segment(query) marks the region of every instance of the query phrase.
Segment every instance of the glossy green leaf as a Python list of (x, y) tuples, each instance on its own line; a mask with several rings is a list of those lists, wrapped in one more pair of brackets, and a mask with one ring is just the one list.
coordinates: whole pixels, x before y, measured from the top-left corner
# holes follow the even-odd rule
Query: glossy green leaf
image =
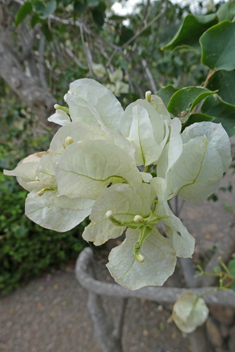
[(181, 45), (199, 46), (199, 39), (202, 34), (209, 28), (219, 22), (216, 14), (214, 14), (203, 16), (195, 16), (189, 13), (184, 19), (183, 23), (178, 31), (171, 41), (161, 49), (166, 50), (172, 50)]
[(180, 116), (183, 112), (184, 116), (192, 110), (192, 106), (196, 106), (201, 100), (214, 93), (207, 89), (199, 86), (200, 87), (185, 87), (181, 89), (174, 93), (169, 102), (167, 107), (168, 111), (174, 115), (175, 116)]
[(232, 21), (235, 15), (235, 1), (229, 2), (231, 1), (228, 1), (222, 5), (217, 12), (217, 16), (218, 16), (220, 21), (228, 20)]
[(207, 88), (211, 90), (219, 89), (218, 90), (218, 95), (226, 102), (230, 104), (235, 105), (235, 91), (234, 87), (235, 77), (235, 70), (231, 71), (220, 70), (216, 72), (215, 72), (210, 79)]
[(221, 70), (221, 69), (225, 70), (230, 71), (235, 69), (235, 22), (224, 21), (209, 29), (204, 33), (200, 39), (200, 42), (202, 50), (202, 63), (212, 69)]
[(215, 119), (211, 116), (208, 116), (208, 115), (201, 113), (194, 113), (196, 114), (191, 114), (187, 120), (183, 125), (182, 130), (183, 130), (187, 127), (193, 124), (199, 122), (208, 121), (212, 121)]
[(231, 268), (233, 269), (230, 269), (230, 276), (233, 278), (235, 278), (235, 268)]
[(158, 95), (162, 100), (165, 106), (167, 106), (170, 100), (174, 93), (178, 91), (179, 89), (171, 85), (168, 85), (164, 87), (163, 86), (159, 89), (158, 94)]
[(222, 100), (218, 95), (213, 95), (215, 96), (208, 97), (203, 104), (201, 108), (202, 113), (204, 113), (210, 116), (214, 117), (214, 118), (213, 122), (218, 123), (222, 123), (222, 124), (224, 128), (227, 132), (230, 137), (234, 135), (235, 133), (235, 106), (227, 103)]
[(32, 13), (32, 6), (31, 2), (27, 1), (22, 5), (20, 6), (19, 10), (16, 15), (15, 20), (15, 25), (16, 27), (25, 19), (28, 14)]

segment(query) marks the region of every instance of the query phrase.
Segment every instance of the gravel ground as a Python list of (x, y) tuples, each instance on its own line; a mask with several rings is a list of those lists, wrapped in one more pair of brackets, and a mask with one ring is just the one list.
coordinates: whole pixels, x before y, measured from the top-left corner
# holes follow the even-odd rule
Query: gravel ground
[[(87, 292), (77, 283), (73, 272), (64, 272), (32, 281), (25, 287), (18, 290), (9, 296), (1, 299), (0, 318), (0, 352), (101, 352), (93, 333), (92, 323), (87, 310)], [(133, 299), (128, 301), (125, 317), (125, 324), (123, 336), (124, 351), (133, 352), (154, 352), (157, 348), (173, 352), (190, 352), (188, 339), (183, 337), (174, 325), (166, 323), (171, 313), (155, 303), (143, 300)], [(105, 298), (104, 303), (107, 313), (112, 315), (114, 321), (121, 301), (113, 298)], [(103, 265), (99, 264), (98, 272), (101, 280), (109, 279), (108, 274)]]
[[(68, 270), (67, 272), (51, 274), (33, 281), (26, 286), (18, 290), (12, 294), (0, 300), (0, 352), (101, 352), (93, 333), (92, 323), (87, 310), (87, 292), (78, 284), (72, 271)], [(171, 352), (190, 352), (189, 340), (181, 334), (173, 324), (168, 324), (167, 320), (170, 315), (170, 307), (163, 308), (152, 302), (134, 299), (128, 301), (125, 317), (125, 323), (123, 335), (124, 352), (159, 352), (163, 350)], [(232, 212), (235, 208), (234, 189), (232, 193), (219, 191), (219, 201), (214, 203), (206, 201), (197, 205), (189, 203), (183, 209), (181, 216), (188, 229), (195, 237), (197, 245), (209, 252), (228, 233)], [(114, 320), (118, 313), (120, 300), (111, 298), (105, 298), (104, 302), (107, 314), (111, 314)], [(99, 280), (110, 280), (109, 275), (103, 264), (98, 264), (97, 269)], [(230, 181), (235, 187), (235, 176), (230, 171), (222, 182), (222, 186), (227, 186)]]

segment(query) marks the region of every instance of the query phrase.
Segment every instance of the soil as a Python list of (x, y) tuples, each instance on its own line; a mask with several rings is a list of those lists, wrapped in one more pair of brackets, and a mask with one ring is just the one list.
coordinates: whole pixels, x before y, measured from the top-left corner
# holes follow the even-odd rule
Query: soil
[[(0, 352), (101, 352), (93, 331), (92, 323), (87, 308), (87, 292), (77, 283), (73, 270), (69, 268), (64, 272), (56, 272), (30, 282), (27, 286), (17, 290), (12, 294), (0, 300)], [(165, 307), (150, 301), (133, 299), (128, 301), (125, 317), (125, 322), (123, 334), (123, 344), (125, 352), (191, 352), (188, 336), (182, 334), (173, 323), (169, 324), (167, 320), (171, 313), (169, 306)], [(204, 251), (204, 256), (209, 258), (212, 254), (219, 241), (225, 237), (228, 232), (231, 219), (235, 209), (235, 189), (230, 192), (218, 191), (219, 201), (205, 201), (199, 204), (188, 203), (184, 205), (181, 216), (185, 225), (196, 240), (197, 248)], [(104, 304), (108, 314), (116, 321), (120, 304), (120, 300), (112, 298), (104, 298)], [(102, 261), (96, 266), (99, 280), (111, 281), (109, 274)], [(235, 175), (230, 170), (222, 181), (222, 186), (226, 188), (230, 182), (235, 188)], [(201, 260), (197, 257), (199, 250), (195, 253), (195, 260)]]

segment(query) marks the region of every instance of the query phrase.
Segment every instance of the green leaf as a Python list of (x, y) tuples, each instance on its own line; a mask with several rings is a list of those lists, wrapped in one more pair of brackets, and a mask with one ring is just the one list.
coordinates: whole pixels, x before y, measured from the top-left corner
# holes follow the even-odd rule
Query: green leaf
[(31, 19), (30, 24), (32, 28), (34, 28), (36, 24), (40, 21), (40, 18), (38, 14), (36, 13), (34, 13)]
[(218, 90), (218, 95), (226, 102), (230, 104), (235, 105), (235, 91), (234, 87), (235, 77), (235, 70), (231, 71), (220, 70), (220, 71), (215, 72), (210, 79), (207, 88), (211, 90), (219, 89)]
[(231, 288), (235, 293), (235, 282), (231, 287)]
[(229, 1), (227, 2), (221, 6), (217, 12), (217, 16), (219, 17), (220, 22), (225, 21), (223, 20), (228, 20), (232, 21), (235, 15), (235, 1), (229, 2)]
[(47, 23), (43, 23), (41, 28), (42, 32), (44, 35), (47, 41), (50, 42), (52, 41), (53, 37), (52, 33), (49, 28)]
[(214, 117), (214, 118), (213, 122), (218, 123), (222, 123), (222, 124), (224, 128), (227, 132), (230, 137), (234, 135), (235, 133), (235, 106), (227, 103), (222, 100), (218, 95), (213, 95), (215, 96), (208, 97), (203, 104), (201, 108), (202, 113), (204, 113), (210, 116)]
[(50, 15), (54, 13), (57, 7), (57, 3), (56, 0), (50, 0), (46, 6), (45, 7), (43, 11), (43, 17), (46, 18), (50, 16)]
[(108, 18), (109, 20), (118, 21), (122, 22), (123, 21), (127, 19), (127, 16), (120, 16), (116, 14), (114, 14)]
[[(123, 45), (124, 44), (130, 39), (135, 35), (133, 34), (135, 34), (133, 30), (125, 26), (122, 26), (121, 31), (121, 33), (119, 39), (119, 45)], [(131, 44), (132, 44), (135, 42), (133, 41)]]
[(169, 102), (167, 107), (168, 111), (174, 115), (174, 116), (178, 116), (183, 112), (185, 112), (185, 115), (191, 111), (193, 107), (197, 105), (200, 101), (204, 99), (208, 96), (215, 93), (205, 88), (198, 86), (200, 87), (185, 87), (181, 89), (174, 93)]
[(32, 12), (32, 4), (28, 1), (26, 1), (19, 9), (19, 10), (16, 15), (15, 20), (15, 26), (17, 27), (26, 17), (26, 16)]
[(231, 268), (233, 269), (230, 269), (230, 276), (233, 278), (235, 278), (235, 268)]
[(77, 0), (75, 0), (74, 5), (74, 11), (80, 14), (86, 11), (88, 5), (86, 0), (81, 1)]
[(105, 19), (104, 11), (103, 11), (98, 8), (94, 8), (92, 11), (92, 16), (93, 20), (99, 29), (101, 29), (104, 23)]
[(194, 113), (196, 114), (191, 114), (187, 120), (183, 125), (182, 130), (183, 130), (187, 127), (197, 122), (208, 121), (212, 121), (215, 119), (211, 116), (209, 116), (205, 114), (201, 113)]
[(229, 71), (235, 69), (235, 22), (225, 21), (216, 25), (209, 29), (204, 33), (200, 39), (200, 43), (202, 50), (202, 63), (212, 69), (221, 70), (221, 69)]
[(231, 269), (235, 269), (235, 259), (233, 259), (228, 263), (228, 267), (231, 271)]
[(40, 15), (42, 15), (45, 8), (45, 5), (41, 2), (43, 1), (36, 1), (35, 3), (34, 1), (32, 5), (34, 10)]
[(203, 16), (193, 16), (192, 14), (188, 14), (184, 19), (183, 23), (178, 31), (171, 41), (161, 49), (164, 50), (172, 50), (181, 45), (187, 45), (195, 47), (199, 46), (198, 44), (200, 36), (209, 28), (219, 22), (216, 14), (214, 14)]
[(178, 91), (179, 89), (171, 85), (166, 85), (168, 86), (163, 86), (159, 89), (158, 93), (157, 93), (159, 97), (163, 100), (164, 105), (167, 106), (170, 100), (174, 93)]
[(221, 272), (221, 268), (217, 266), (215, 268), (214, 266), (214, 271), (216, 274), (220, 274)]

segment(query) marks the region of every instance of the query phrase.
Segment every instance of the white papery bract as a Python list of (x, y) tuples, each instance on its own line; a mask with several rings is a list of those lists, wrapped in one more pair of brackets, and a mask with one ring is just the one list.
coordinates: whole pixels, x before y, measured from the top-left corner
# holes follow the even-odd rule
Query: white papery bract
[(142, 179), (140, 173), (136, 167), (132, 158), (120, 148), (113, 144), (103, 140), (87, 140), (69, 145), (63, 153), (56, 168), (56, 176), (58, 184), (58, 190), (60, 195), (66, 195), (72, 198), (80, 196), (87, 198), (95, 199), (106, 189), (108, 185), (125, 181), (131, 184), (135, 185), (142, 182)]
[(121, 131), (122, 135), (132, 141), (136, 151), (135, 156), (137, 166), (142, 165), (147, 166), (158, 161), (159, 158), (166, 143), (169, 133), (169, 116), (161, 114), (148, 102), (145, 100), (140, 99), (129, 105), (122, 116), (121, 123)]
[(69, 111), (72, 121), (80, 121), (85, 122), (92, 125), (98, 125), (97, 121), (87, 105), (88, 102), (97, 110), (103, 122), (107, 127), (116, 132), (120, 132), (120, 118), (123, 112), (123, 109), (120, 103), (114, 95), (106, 88), (97, 82), (91, 79), (81, 79), (71, 83), (70, 88), (68, 92), (65, 96), (65, 100), (69, 107)]
[(204, 200), (215, 191), (218, 187), (223, 174), (227, 169), (231, 162), (231, 151), (230, 142), (227, 134), (221, 124), (215, 124), (211, 122), (195, 123), (184, 130), (182, 138), (184, 144), (182, 153), (169, 172), (167, 176), (168, 188), (170, 196), (171, 197), (179, 193), (180, 197), (191, 202), (198, 202)]
[(173, 310), (172, 316), (170, 317), (170, 321), (173, 320), (180, 330), (185, 333), (192, 333), (196, 328), (204, 323), (208, 317), (209, 311), (203, 299), (196, 296), (192, 291), (187, 291), (179, 297), (174, 305)]
[(56, 109), (56, 112), (48, 118), (49, 123), (50, 122), (53, 122), (62, 126), (64, 126), (70, 123), (71, 122), (70, 118), (68, 114), (62, 110), (58, 109)]
[(25, 208), (25, 213), (27, 217), (36, 223), (45, 228), (60, 232), (64, 232), (70, 230), (84, 220), (91, 212), (94, 201), (90, 199), (85, 199), (78, 197), (74, 199), (70, 199), (66, 196), (59, 197), (57, 190), (57, 184), (51, 156), (48, 152), (41, 152), (29, 156), (21, 161), (13, 171), (4, 170), (4, 174), (11, 176), (16, 176), (18, 181), (26, 190), (30, 191), (26, 199)]
[[(129, 227), (126, 234), (126, 240), (119, 246), (111, 251), (109, 258), (109, 263), (107, 266), (111, 274), (118, 283), (130, 289), (137, 289), (144, 286), (151, 285), (162, 285), (167, 278), (173, 273), (176, 261), (176, 256), (186, 257), (190, 257), (194, 250), (194, 240), (180, 221), (171, 211), (167, 203), (167, 186), (165, 180), (157, 177), (151, 180), (150, 184), (142, 184), (134, 187), (127, 185), (119, 184), (105, 190), (95, 203), (90, 217), (91, 221), (90, 225), (86, 228), (83, 234), (83, 238), (88, 241), (92, 241), (97, 245), (102, 244), (111, 238), (115, 238), (120, 236), (126, 227)], [(170, 232), (169, 239), (163, 237), (158, 231), (156, 225), (160, 220), (167, 225), (168, 232)]]

